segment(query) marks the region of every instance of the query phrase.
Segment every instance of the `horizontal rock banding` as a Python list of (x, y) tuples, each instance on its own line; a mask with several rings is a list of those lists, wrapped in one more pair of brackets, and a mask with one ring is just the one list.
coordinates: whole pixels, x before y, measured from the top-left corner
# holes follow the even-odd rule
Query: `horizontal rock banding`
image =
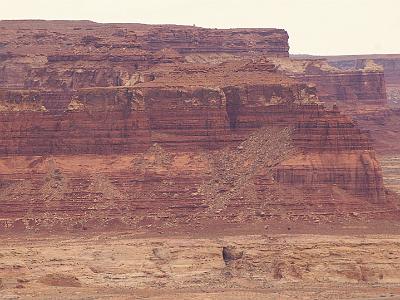
[[(287, 56), (287, 35), (285, 31), (272, 29), (255, 29), (211, 30), (193, 27), (130, 25), (107, 25), (84, 22), (33, 22), (32, 29), (26, 28), (27, 22), (4, 22), (0, 77), (0, 214), (2, 227), (14, 229), (94, 227), (143, 226), (175, 220), (190, 223), (194, 216), (207, 219), (217, 217), (222, 210), (231, 222), (240, 218), (251, 219), (258, 207), (263, 207), (271, 218), (282, 218), (287, 213), (305, 217), (308, 208), (321, 214), (321, 206), (327, 206), (325, 213), (334, 217), (336, 204), (346, 210), (357, 208), (373, 210), (384, 204), (385, 196), (381, 172), (367, 133), (359, 129), (352, 119), (340, 113), (337, 107), (329, 111), (319, 100), (346, 100), (350, 94), (362, 102), (380, 94), (380, 74), (372, 72), (346, 73), (330, 72), (310, 64), (305, 72), (295, 73), (283, 68), (282, 57)], [(376, 81), (369, 91), (363, 88), (364, 82)], [(335, 84), (345, 88), (343, 96), (336, 90)], [(309, 85), (317, 77), (320, 84)]]

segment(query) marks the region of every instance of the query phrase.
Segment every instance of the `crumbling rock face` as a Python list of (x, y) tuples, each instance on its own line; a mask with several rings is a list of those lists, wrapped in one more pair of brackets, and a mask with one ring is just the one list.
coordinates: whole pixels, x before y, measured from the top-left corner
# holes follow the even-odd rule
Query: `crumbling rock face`
[[(380, 92), (379, 85), (364, 90), (363, 76), (381, 75), (365, 72), (342, 75), (322, 64), (300, 64), (300, 72), (293, 71), (293, 62), (275, 58), (288, 55), (287, 35), (285, 31), (272, 29), (214, 30), (183, 26), (108, 25), (85, 22), (1, 22), (2, 41), (0, 68), (0, 205), (1, 227), (10, 230), (33, 230), (42, 228), (114, 228), (151, 226), (156, 223), (172, 227), (177, 221), (192, 224), (195, 218), (214, 219), (222, 212), (227, 221), (250, 220), (255, 217), (281, 218), (288, 212), (303, 217), (306, 212), (305, 203), (319, 211), (318, 201), (349, 207), (374, 207), (385, 204), (381, 172), (367, 133), (360, 130), (352, 120), (335, 109), (329, 110), (322, 105), (318, 96), (342, 99), (339, 92), (332, 90), (333, 83), (321, 89), (323, 83), (333, 76), (350, 83), (344, 94), (355, 93), (359, 100), (377, 96), (367, 93)], [(320, 79), (321, 85), (310, 85), (304, 76)], [(260, 206), (266, 212), (259, 213)]]
[(143, 145), (150, 140), (148, 119), (142, 111), (143, 105), (139, 97), (133, 97), (134, 93), (126, 89), (114, 90), (101, 89), (99, 90), (87, 90), (76, 93), (64, 93), (58, 92), (42, 93), (30, 92), (25, 100), (18, 100), (19, 96), (16, 92), (4, 103), (0, 119), (1, 133), (0, 148), (3, 155), (21, 154), (26, 155), (74, 153), (106, 153), (131, 151), (137, 149), (143, 149)]

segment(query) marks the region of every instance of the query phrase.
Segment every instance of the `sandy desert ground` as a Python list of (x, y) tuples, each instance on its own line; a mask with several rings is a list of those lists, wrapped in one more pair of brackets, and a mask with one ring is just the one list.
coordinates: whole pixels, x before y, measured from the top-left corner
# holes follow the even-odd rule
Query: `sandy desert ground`
[[(400, 237), (396, 235), (357, 234), (352, 235), (278, 234), (234, 235), (204, 237), (205, 232), (194, 235), (173, 234), (169, 237), (128, 232), (110, 233), (92, 233), (85, 236), (44, 237), (39, 235), (27, 237), (3, 237), (0, 252), (0, 299), (193, 299), (362, 299), (400, 299)], [(228, 259), (223, 257), (224, 246), (233, 254)]]

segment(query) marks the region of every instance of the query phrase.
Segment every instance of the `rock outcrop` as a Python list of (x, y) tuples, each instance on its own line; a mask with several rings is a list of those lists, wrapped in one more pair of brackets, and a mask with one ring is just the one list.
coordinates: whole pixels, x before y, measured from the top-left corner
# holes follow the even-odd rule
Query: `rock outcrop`
[(189, 26), (156, 26), (137, 24), (101, 24), (92, 22), (74, 21), (1, 21), (2, 34), (0, 40), (0, 86), (6, 86), (12, 88), (30, 88), (75, 89), (84, 87), (129, 85), (137, 79), (135, 73), (155, 64), (182, 61), (184, 55), (201, 53), (242, 54), (253, 52), (262, 53), (269, 56), (288, 57), (288, 35), (285, 30), (275, 29), (236, 29), (228, 30), (208, 29)]
[[(135, 24), (107, 25), (88, 22), (1, 22), (2, 61), (0, 71), (0, 205), (1, 227), (14, 230), (45, 228), (63, 229), (68, 228), (82, 229), (103, 227), (148, 226), (161, 223), (188, 222), (194, 218), (213, 219), (222, 211), (228, 220), (251, 219), (262, 206), (271, 218), (283, 218), (287, 213), (304, 219), (310, 210), (330, 216), (336, 215), (332, 207), (373, 211), (386, 204), (381, 172), (367, 133), (360, 130), (352, 120), (338, 111), (325, 109), (318, 96), (341, 99), (340, 92), (308, 84), (308, 77), (316, 69), (308, 65), (306, 74), (285, 70), (276, 57), (288, 55), (287, 35), (285, 31), (272, 29), (215, 30), (177, 26), (151, 26)], [(345, 95), (359, 89), (365, 98), (379, 97), (368, 93), (380, 93), (380, 89), (361, 90), (364, 73), (343, 75), (316, 68), (319, 80), (335, 76), (349, 82)]]
[(391, 55), (365, 55), (343, 56), (327, 56), (326, 58), (330, 64), (338, 68), (343, 69), (357, 69), (363, 66), (366, 61), (371, 61), (377, 65), (382, 67), (384, 71), (385, 79), (387, 84), (400, 84), (400, 55), (396, 54)]
[[(378, 55), (355, 55), (333, 56), (313, 56), (295, 55), (294, 58), (299, 59), (326, 60), (329, 65), (335, 68), (342, 70), (342, 72), (354, 72), (358, 73), (362, 70), (372, 71), (370, 70), (374, 68), (377, 76), (377, 68), (382, 68), (384, 75), (384, 80), (386, 84), (386, 89), (387, 99), (391, 102), (398, 104), (400, 99), (400, 54), (384, 54)], [(373, 86), (372, 82), (368, 81), (368, 85)], [(382, 86), (378, 88), (382, 91)]]
[(280, 70), (292, 77), (300, 81), (313, 84), (316, 86), (318, 96), (321, 101), (334, 102), (357, 102), (363, 104), (385, 104), (387, 100), (384, 72), (382, 68), (374, 63), (368, 62), (358, 65), (358, 68), (348, 69), (343, 69), (337, 68), (324, 59), (297, 60), (281, 59), (276, 61)]
[(381, 67), (384, 71), (384, 75), (386, 84), (386, 91), (388, 100), (392, 104), (398, 105), (400, 102), (400, 55), (396, 54), (390, 55), (371, 55), (349, 56), (334, 56), (326, 58), (330, 64), (337, 67), (341, 69), (356, 69), (364, 65), (366, 61), (372, 62), (376, 65)]

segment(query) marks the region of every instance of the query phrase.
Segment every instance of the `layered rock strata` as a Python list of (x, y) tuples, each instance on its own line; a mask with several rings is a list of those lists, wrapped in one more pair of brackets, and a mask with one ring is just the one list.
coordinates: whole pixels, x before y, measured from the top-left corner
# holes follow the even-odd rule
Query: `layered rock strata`
[(320, 101), (337, 102), (356, 102), (364, 104), (386, 104), (387, 98), (384, 73), (382, 67), (370, 62), (365, 62), (356, 69), (341, 69), (333, 66), (325, 60), (284, 60), (276, 60), (276, 63), (281, 71), (298, 80), (304, 82), (314, 84), (317, 90)]
[(400, 84), (400, 55), (396, 54), (391, 55), (367, 55), (345, 56), (330, 56), (326, 57), (326, 58), (330, 64), (341, 69), (357, 69), (363, 66), (367, 60), (373, 61), (377, 65), (381, 66), (384, 70), (385, 80), (387, 84)]
[[(209, 30), (192, 27), (131, 25), (106, 25), (83, 22), (32, 22), (33, 30), (25, 27), (29, 22), (2, 22), (3, 56), (0, 90), (0, 212), (2, 228), (21, 230), (50, 227), (56, 229), (69, 228), (142, 226), (180, 222), (189, 223), (196, 218), (205, 221), (216, 218), (223, 210), (226, 222), (250, 221), (263, 210), (262, 220), (292, 217), (308, 220), (310, 211), (333, 218), (339, 213), (360, 210), (367, 214), (386, 206), (381, 172), (367, 133), (360, 130), (352, 120), (339, 112), (337, 107), (328, 111), (318, 100), (318, 88), (284, 69), (275, 56), (287, 55), (287, 34), (280, 30)], [(321, 78), (328, 73), (318, 73)]]
[(0, 86), (6, 86), (12, 88), (32, 88), (75, 89), (84, 87), (129, 85), (135, 83), (138, 79), (135, 73), (155, 64), (170, 62), (182, 61), (184, 55), (199, 53), (218, 53), (241, 54), (253, 52), (260, 53), (270, 56), (288, 57), (288, 35), (285, 30), (275, 29), (237, 29), (227, 30), (209, 29), (187, 26), (156, 26), (137, 24), (103, 24), (79, 21), (74, 22), (56, 21), (0, 21), (0, 27), (2, 33), (0, 39)]

